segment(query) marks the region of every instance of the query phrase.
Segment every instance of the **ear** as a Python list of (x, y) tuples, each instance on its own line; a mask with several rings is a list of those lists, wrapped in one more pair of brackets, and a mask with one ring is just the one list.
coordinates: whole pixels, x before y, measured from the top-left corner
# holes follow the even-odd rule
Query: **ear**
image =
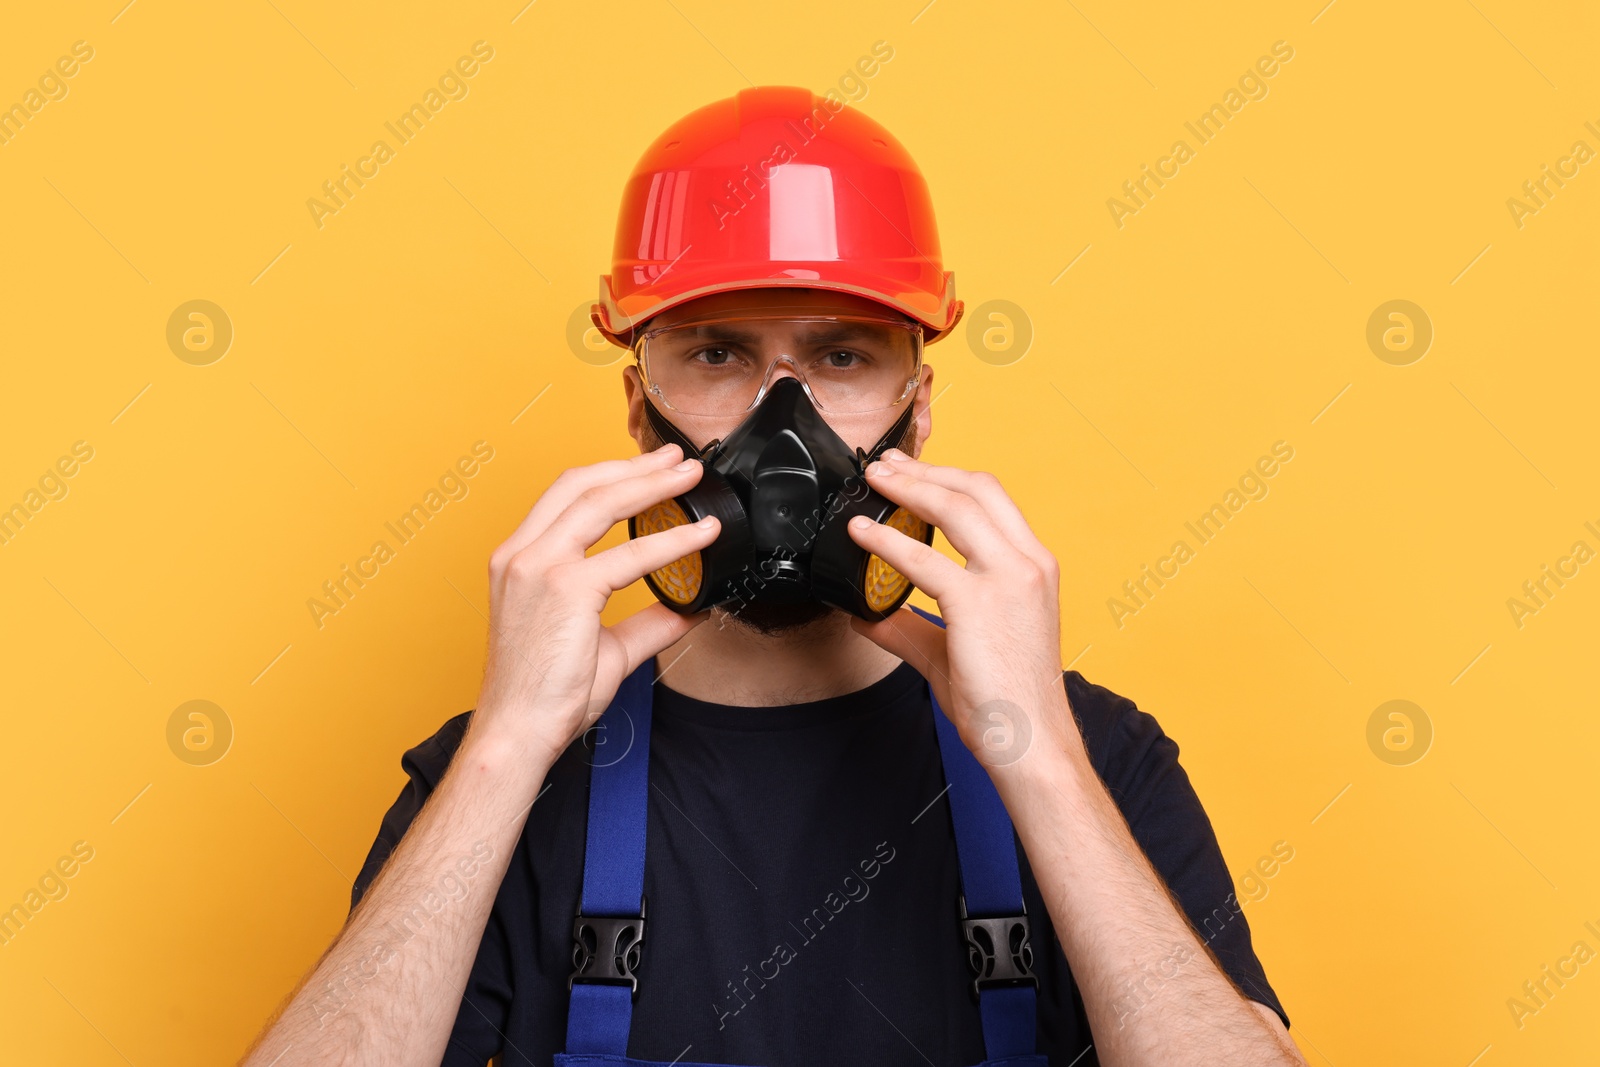
[(642, 452), (646, 451), (645, 446), (646, 417), (644, 411), (644, 391), (637, 367), (632, 364), (623, 367), (623, 382), (628, 411), (627, 422), (628, 432)]
[(933, 395), (934, 368), (924, 362), (920, 383), (913, 402), (915, 406), (914, 423), (916, 427), (916, 449), (919, 457), (931, 432), (931, 402)]

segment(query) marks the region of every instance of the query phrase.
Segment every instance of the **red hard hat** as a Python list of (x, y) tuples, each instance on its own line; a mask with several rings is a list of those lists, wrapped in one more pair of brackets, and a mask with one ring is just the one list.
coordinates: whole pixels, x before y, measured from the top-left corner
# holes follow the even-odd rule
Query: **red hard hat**
[(927, 343), (949, 334), (961, 317), (964, 305), (954, 297), (954, 275), (943, 268), (931, 199), (922, 173), (901, 144), (880, 124), (836, 98), (824, 98), (803, 87), (752, 87), (696, 110), (674, 123), (649, 146), (628, 177), (619, 213), (611, 273), (600, 277), (600, 301), (591, 308), (592, 322), (609, 341), (627, 348), (633, 328), (671, 307), (718, 291), (788, 285), (850, 293), (881, 303), (923, 324)]

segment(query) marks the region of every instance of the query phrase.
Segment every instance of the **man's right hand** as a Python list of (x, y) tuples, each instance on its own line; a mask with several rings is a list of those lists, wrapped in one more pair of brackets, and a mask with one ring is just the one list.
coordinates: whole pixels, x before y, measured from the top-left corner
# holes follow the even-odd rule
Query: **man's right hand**
[(683, 460), (680, 447), (670, 443), (648, 454), (568, 469), (541, 496), (519, 527), (492, 555), (489, 563), (491, 630), (484, 682), (473, 721), (474, 740), (499, 739), (553, 760), (599, 717), (626, 676), (702, 622), (708, 613), (685, 617), (657, 602), (608, 628), (599, 619), (609, 597), (650, 572), (711, 544), (720, 529), (714, 518), (637, 538), (589, 557), (585, 553), (616, 524), (696, 485), (704, 469), (698, 460)]
[[(567, 746), (597, 719), (625, 676), (704, 620), (655, 604), (608, 628), (599, 619), (610, 594), (715, 540), (718, 523), (676, 527), (589, 556), (585, 553), (618, 522), (694, 486), (704, 468), (671, 444), (650, 454), (568, 470), (544, 493), (515, 533), (493, 553), (490, 563), (491, 638), (484, 684), (470, 727), (445, 773), (373, 881), (336, 940), (259, 1036), (243, 1061), (250, 1067), (296, 1067), (352, 1062), (414, 1067), (441, 1062), (494, 901), (545, 773)], [(468, 855), (482, 855), (478, 878), (466, 893), (439, 910), (424, 903)], [(403, 926), (408, 932), (398, 944), (392, 931)]]

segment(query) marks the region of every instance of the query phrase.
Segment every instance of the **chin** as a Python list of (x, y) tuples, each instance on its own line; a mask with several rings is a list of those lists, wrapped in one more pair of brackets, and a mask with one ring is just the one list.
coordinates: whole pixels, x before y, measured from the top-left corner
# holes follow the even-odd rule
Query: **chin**
[(716, 609), (719, 624), (729, 622), (764, 636), (772, 636), (800, 631), (842, 612), (838, 609), (818, 601), (785, 604), (754, 601), (732, 610)]

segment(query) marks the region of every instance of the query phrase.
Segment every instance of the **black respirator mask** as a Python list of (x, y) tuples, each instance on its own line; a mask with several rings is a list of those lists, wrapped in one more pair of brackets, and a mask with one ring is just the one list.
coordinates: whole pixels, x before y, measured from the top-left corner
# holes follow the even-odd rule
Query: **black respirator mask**
[(870, 621), (879, 621), (898, 609), (911, 592), (910, 579), (855, 543), (846, 528), (856, 514), (886, 524), (923, 543), (931, 543), (934, 527), (867, 486), (865, 467), (902, 440), (914, 416), (913, 403), (870, 450), (851, 449), (825, 421), (796, 377), (779, 377), (748, 416), (727, 437), (699, 450), (646, 398), (644, 411), (662, 441), (680, 444), (686, 457), (698, 458), (706, 467), (699, 481), (687, 493), (654, 506), (629, 520), (629, 537), (643, 536), (714, 515), (722, 525), (714, 543), (646, 576), (647, 585), (664, 604), (683, 615), (722, 605), (735, 615), (741, 605), (756, 602), (787, 604), (818, 600)]

